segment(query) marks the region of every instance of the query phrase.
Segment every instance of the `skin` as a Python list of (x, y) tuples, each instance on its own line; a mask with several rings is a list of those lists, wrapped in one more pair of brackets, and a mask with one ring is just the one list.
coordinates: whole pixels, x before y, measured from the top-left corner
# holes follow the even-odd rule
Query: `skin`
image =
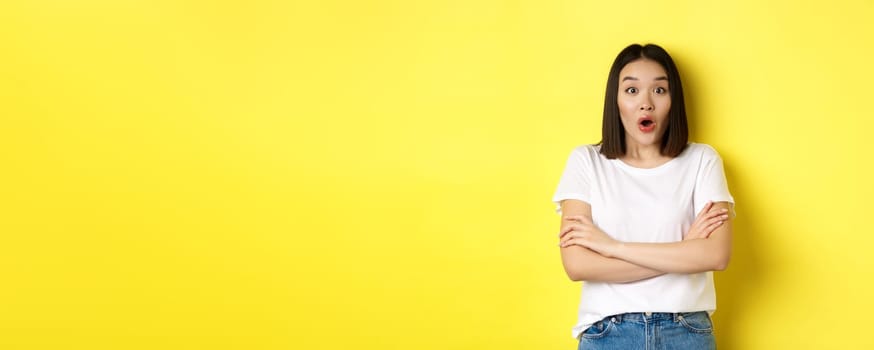
[[(561, 202), (562, 216), (559, 238), (563, 265), (570, 279), (577, 281), (595, 281), (619, 283), (633, 282), (669, 273), (695, 273), (707, 271), (724, 270), (728, 264), (731, 252), (732, 228), (728, 202), (708, 203), (697, 216), (689, 231), (685, 233), (682, 241), (667, 243), (636, 243), (616, 241), (592, 223), (591, 205), (580, 200), (565, 200)], [(666, 129), (671, 100), (666, 72), (657, 62), (641, 59), (627, 64), (620, 72), (618, 103), (621, 118), (626, 134), (626, 154), (619, 159), (632, 166), (643, 168), (654, 168), (672, 159), (660, 154), (660, 144)], [(652, 118), (656, 123), (654, 132), (645, 133), (640, 130), (638, 119), (644, 116)]]
[[(644, 168), (652, 168), (668, 161), (672, 158), (661, 155), (660, 150), (660, 142), (667, 128), (669, 111), (671, 106), (671, 99), (667, 74), (661, 65), (655, 61), (644, 59), (640, 59), (629, 63), (620, 71), (619, 77), (620, 81), (617, 100), (622, 123), (625, 130), (626, 148), (626, 154), (619, 159), (633, 166)], [(647, 116), (653, 118), (655, 122), (655, 131), (648, 133), (643, 132), (638, 128), (639, 118)]]

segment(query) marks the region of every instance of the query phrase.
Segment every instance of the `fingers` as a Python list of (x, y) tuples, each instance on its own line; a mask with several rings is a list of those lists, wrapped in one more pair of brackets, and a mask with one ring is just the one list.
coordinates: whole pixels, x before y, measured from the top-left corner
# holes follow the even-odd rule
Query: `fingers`
[(719, 215), (718, 216), (714, 216), (708, 219), (705, 223), (704, 227), (709, 227), (716, 223), (721, 223), (728, 219), (728, 215), (727, 214), (719, 213)]
[(568, 234), (561, 237), (558, 244), (560, 247), (564, 247), (566, 242), (573, 239), (578, 236), (575, 234)]
[(561, 230), (558, 236), (560, 240), (559, 246), (563, 248), (573, 245), (578, 245), (583, 246), (587, 230), (593, 223), (590, 217), (578, 215), (571, 215), (563, 218), (563, 220), (571, 222), (571, 224), (566, 224)]
[(708, 220), (709, 222), (718, 221), (724, 221), (728, 219), (730, 217), (724, 212), (726, 211), (722, 211), (716, 216), (710, 217), (712, 218)]
[(728, 215), (725, 214), (718, 217), (712, 219), (708, 221), (708, 225), (704, 228), (703, 232), (704, 234), (704, 238), (708, 238), (717, 228), (723, 225), (728, 218)]
[(560, 239), (566, 234), (572, 230), (569, 226), (564, 228), (559, 232), (558, 236)]
[(566, 248), (571, 246), (576, 245), (583, 247), (586, 247), (581, 240), (577, 239), (572, 239), (560, 244), (560, 248)]
[(695, 233), (693, 238), (709, 238), (710, 236), (716, 229), (724, 224), (724, 221), (719, 220), (717, 221), (711, 222), (699, 230)]
[(591, 234), (585, 225), (573, 224), (563, 229), (559, 236), (560, 240), (559, 246), (563, 247), (569, 245), (565, 242), (572, 241), (577, 241), (577, 245), (583, 246), (582, 242), (590, 238)]
[(689, 239), (696, 239), (707, 238), (710, 232), (707, 231), (707, 227), (702, 227), (704, 228), (696, 229), (692, 230), (684, 239), (684, 240)]
[(573, 234), (560, 241), (559, 247), (564, 248), (574, 245), (578, 245), (584, 247), (585, 247), (585, 236), (577, 234)]
[(583, 230), (587, 225), (591, 225), (593, 224), (590, 218), (586, 216), (574, 215), (564, 217), (563, 220), (573, 222), (576, 224), (570, 224), (564, 227), (559, 234), (559, 238), (570, 232), (574, 230)]
[(712, 201), (708, 201), (699, 213), (698, 216), (699, 217), (705, 216), (705, 214), (709, 213), (714, 204)]
[(578, 225), (567, 225), (566, 227), (562, 228), (558, 236), (560, 238), (564, 237), (567, 234), (578, 228)]
[(570, 232), (576, 230), (581, 231), (586, 229), (589, 225), (590, 224), (582, 223), (583, 224), (578, 223), (576, 224), (570, 224), (565, 226), (560, 232), (558, 236), (560, 238)]
[(688, 235), (683, 239), (709, 238), (710, 235), (718, 228), (724, 224), (724, 223), (729, 217), (724, 211), (714, 211), (715, 214), (709, 215), (707, 219), (701, 220), (696, 220), (697, 222), (693, 224), (693, 226)]
[(710, 214), (710, 209), (712, 208), (713, 204), (712, 202), (707, 202), (700, 212), (696, 215), (695, 219), (692, 224), (693, 229), (699, 225), (704, 221), (708, 219), (708, 214)]
[(702, 213), (698, 216), (692, 226), (703, 224), (715, 218), (719, 217), (726, 216), (728, 209), (722, 207), (722, 209), (711, 211), (706, 213), (702, 209)]

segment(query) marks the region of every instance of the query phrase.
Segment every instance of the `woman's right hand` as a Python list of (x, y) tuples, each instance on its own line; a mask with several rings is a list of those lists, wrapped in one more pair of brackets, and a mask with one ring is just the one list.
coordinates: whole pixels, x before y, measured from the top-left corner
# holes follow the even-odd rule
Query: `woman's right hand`
[(695, 220), (687, 233), (684, 235), (683, 240), (698, 239), (707, 239), (713, 231), (724, 223), (724, 221), (728, 219), (728, 209), (712, 210), (713, 206), (713, 202), (708, 202), (697, 216)]

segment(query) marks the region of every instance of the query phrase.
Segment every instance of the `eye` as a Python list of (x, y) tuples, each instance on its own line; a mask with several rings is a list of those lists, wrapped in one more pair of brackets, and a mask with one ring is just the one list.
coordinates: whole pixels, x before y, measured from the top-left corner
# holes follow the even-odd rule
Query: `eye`
[(662, 87), (658, 87), (654, 90), (656, 94), (662, 94), (667, 93), (667, 89), (666, 89)]
[(625, 92), (630, 94), (634, 94), (638, 92), (637, 88), (633, 87), (630, 87), (626, 89)]

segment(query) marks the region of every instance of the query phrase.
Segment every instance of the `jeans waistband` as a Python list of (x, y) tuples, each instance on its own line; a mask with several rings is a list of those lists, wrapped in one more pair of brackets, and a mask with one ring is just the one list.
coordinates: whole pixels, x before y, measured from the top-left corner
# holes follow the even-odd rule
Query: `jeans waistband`
[(683, 318), (696, 313), (707, 313), (704, 311), (700, 311), (696, 312), (684, 312), (674, 313), (652, 312), (647, 312), (627, 313), (615, 315), (607, 318), (610, 319), (614, 322), (621, 322), (625, 321), (634, 322), (651, 322), (667, 320), (677, 322)]

